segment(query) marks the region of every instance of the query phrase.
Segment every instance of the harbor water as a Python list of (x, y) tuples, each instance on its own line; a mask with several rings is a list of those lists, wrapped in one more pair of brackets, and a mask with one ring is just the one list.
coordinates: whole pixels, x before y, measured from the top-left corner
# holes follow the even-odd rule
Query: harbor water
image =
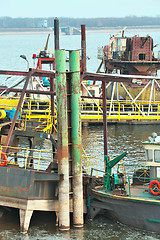
[[(60, 232), (55, 225), (55, 217), (54, 213), (35, 212), (31, 220), (30, 228), (27, 235), (22, 235), (19, 231), (19, 217), (18, 210), (9, 211), (11, 209), (6, 209), (4, 216), (0, 220), (0, 240), (12, 239), (35, 240), (42, 239), (49, 240), (53, 239), (57, 240), (68, 239), (99, 239), (126, 240), (138, 239), (153, 240), (160, 239), (160, 235), (133, 228), (108, 219), (107, 216), (98, 216), (92, 221), (86, 218), (85, 221), (84, 228), (80, 229), (76, 229), (71, 225), (71, 230), (68, 232)], [(160, 125), (138, 125), (116, 124), (108, 124), (108, 142), (109, 156), (114, 157), (128, 150), (128, 154), (124, 160), (128, 163), (141, 164), (143, 165), (145, 157), (142, 142), (148, 140), (148, 137), (154, 132), (160, 135)], [(39, 34), (35, 35), (33, 34), (22, 35), (0, 35), (0, 70), (12, 70), (25, 71), (27, 67), (26, 62), (18, 56), (23, 54), (27, 56), (31, 67), (33, 66), (32, 57), (33, 53), (37, 53), (38, 49), (43, 49), (48, 36)], [(94, 157), (100, 161), (100, 166), (103, 166), (103, 126), (98, 124), (94, 125), (90, 125), (82, 128), (82, 144), (87, 154)], [(97, 47), (103, 46), (109, 43), (109, 37), (117, 32), (117, 29), (115, 32), (91, 33), (87, 35), (87, 56), (91, 58), (87, 62), (87, 70), (95, 73), (100, 63), (97, 57)], [(64, 49), (79, 49), (81, 44), (80, 36), (60, 36), (60, 47)], [(143, 36), (150, 35), (154, 41), (154, 45), (160, 43), (160, 29), (156, 30), (151, 29), (146, 32), (137, 28), (126, 32), (127, 37), (136, 35)], [(53, 37), (52, 35), (49, 44), (49, 49), (53, 47)], [(44, 142), (42, 148), (50, 148), (48, 142)], [(155, 56), (157, 56), (160, 46), (160, 44), (155, 50)], [(0, 77), (0, 84), (6, 79)], [(25, 142), (21, 142), (22, 146), (26, 144)], [(132, 172), (132, 168), (127, 170)]]

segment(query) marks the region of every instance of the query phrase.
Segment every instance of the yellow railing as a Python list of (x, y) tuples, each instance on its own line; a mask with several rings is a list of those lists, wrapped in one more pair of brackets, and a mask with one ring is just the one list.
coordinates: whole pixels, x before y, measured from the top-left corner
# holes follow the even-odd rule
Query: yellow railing
[[(84, 170), (86, 171), (89, 176), (90, 173), (92, 168), (94, 168), (98, 169), (99, 167), (103, 169), (104, 169), (104, 160), (99, 158), (97, 158), (94, 156), (87, 155), (83, 147), (82, 148), (82, 162)], [(97, 171), (97, 175), (98, 177), (98, 173)]]
[[(106, 102), (107, 110), (107, 114), (109, 119), (139, 119), (137, 120), (144, 119), (153, 119), (160, 120), (160, 102), (155, 102), (139, 101), (135, 102), (129, 101), (111, 101), (107, 100)], [(21, 118), (27, 118), (28, 120), (33, 119), (43, 119), (50, 118), (51, 114), (51, 100), (35, 100), (25, 99), (21, 111)], [(85, 101), (81, 101), (81, 111), (82, 119), (96, 119), (98, 120), (103, 118), (103, 106), (102, 101), (90, 100)], [(13, 108), (16, 108), (18, 103), (19, 99), (0, 99), (0, 109), (4, 109), (9, 110)], [(56, 107), (54, 107), (55, 115), (55, 119), (57, 118), (57, 114)]]
[[(25, 125), (24, 130), (28, 129), (26, 128), (31, 128), (37, 131), (40, 131), (50, 133), (52, 132), (52, 128), (54, 128), (56, 132), (57, 131), (56, 127), (57, 119), (57, 114), (56, 107), (54, 107), (55, 116), (51, 116), (51, 101), (47, 100), (25, 100), (23, 106), (22, 105), (21, 116), (24, 120), (25, 118)], [(35, 127), (31, 125), (27, 125), (27, 122), (39, 122), (38, 126)]]
[[(107, 100), (106, 102), (107, 110), (107, 119), (114, 119), (119, 121), (124, 119), (127, 120), (149, 120), (153, 119), (156, 120), (160, 120), (160, 102), (150, 102), (152, 103), (146, 102), (141, 102), (121, 101), (112, 101), (112, 102)], [(98, 121), (103, 119), (103, 106), (102, 101), (82, 101), (81, 104), (81, 118), (87, 120), (98, 120)]]
[[(14, 147), (8, 146), (6, 155), (7, 157), (7, 164), (13, 164), (25, 169), (31, 168), (38, 171), (41, 170), (46, 170), (51, 162), (53, 162), (53, 160), (58, 161), (55, 159), (53, 159), (53, 155), (57, 154), (56, 153), (51, 151), (43, 150), (31, 149), (20, 147)], [(83, 151), (82, 157), (82, 161), (83, 169), (87, 172), (85, 173), (90, 174), (91, 168), (97, 168), (101, 165), (102, 166), (103, 162), (102, 160), (100, 165), (99, 159), (92, 156), (88, 156), (85, 151), (83, 147), (82, 149), (82, 153)], [(0, 145), (0, 153), (4, 151), (5, 147), (5, 146)], [(0, 162), (2, 165), (4, 161), (3, 157), (0, 157)]]
[[(160, 102), (155, 102), (139, 101), (135, 102), (129, 101), (112, 101), (106, 100), (107, 114), (107, 119), (110, 120), (120, 121), (123, 120), (160, 120)], [(54, 107), (55, 114), (53, 118), (51, 115), (51, 100), (35, 100), (25, 99), (21, 111), (21, 116), (25, 121), (24, 130), (31, 128), (38, 131), (39, 130), (45, 132), (51, 133), (52, 129), (56, 129), (57, 114), (56, 107)], [(103, 105), (101, 100), (87, 100), (85, 101), (81, 101), (81, 115), (82, 121), (103, 121)], [(13, 108), (16, 108), (18, 103), (18, 99), (0, 99), (0, 109), (4, 109), (9, 110)], [(30, 125), (26, 123), (31, 122), (38, 122), (39, 126), (35, 128), (30, 123)]]
[[(107, 110), (107, 118), (110, 119), (114, 119), (119, 121), (122, 120), (150, 120), (154, 119), (155, 120), (159, 120), (160, 118), (160, 102), (151, 102), (151, 103), (144, 101), (145, 102), (119, 101), (111, 101), (107, 100), (106, 102)], [(29, 100), (23, 105), (22, 118), (26, 118), (26, 122), (27, 121), (35, 119), (41, 121), (45, 119), (49, 122), (51, 118), (50, 119), (51, 113), (51, 102), (46, 100), (42, 101), (35, 101), (35, 104), (33, 100)], [(81, 101), (81, 116), (82, 120), (94, 120), (99, 121), (103, 119), (103, 106), (102, 101), (90, 100), (86, 100), (88, 101)], [(57, 112), (55, 107), (55, 120), (57, 117)]]
[[(31, 149), (19, 147), (9, 147), (11, 146), (7, 147), (7, 154), (6, 152), (7, 160), (7, 164), (15, 164), (25, 169), (29, 168), (33, 168), (38, 171), (41, 170), (46, 170), (49, 165), (53, 160), (53, 154), (55, 154), (54, 152), (50, 151), (43, 150)], [(3, 152), (5, 146), (0, 145), (0, 152)], [(3, 159), (0, 159), (1, 163), (3, 163)]]
[(21, 110), (22, 111), (21, 116), (22, 118), (26, 118), (30, 120), (31, 118), (33, 119), (42, 118), (46, 119), (45, 118), (50, 115), (51, 103), (52, 102), (48, 100), (42, 101), (44, 100), (24, 100), (24, 103)]

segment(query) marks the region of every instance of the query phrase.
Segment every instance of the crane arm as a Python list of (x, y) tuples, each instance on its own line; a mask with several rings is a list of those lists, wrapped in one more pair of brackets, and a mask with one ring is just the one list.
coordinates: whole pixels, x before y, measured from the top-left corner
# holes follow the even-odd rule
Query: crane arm
[(110, 46), (111, 44), (116, 36), (117, 36), (127, 28), (128, 27), (125, 27), (116, 34), (112, 37), (111, 36), (110, 42)]
[(50, 35), (49, 33), (47, 39), (46, 44), (44, 50), (46, 51), (48, 48), (48, 44), (50, 36)]

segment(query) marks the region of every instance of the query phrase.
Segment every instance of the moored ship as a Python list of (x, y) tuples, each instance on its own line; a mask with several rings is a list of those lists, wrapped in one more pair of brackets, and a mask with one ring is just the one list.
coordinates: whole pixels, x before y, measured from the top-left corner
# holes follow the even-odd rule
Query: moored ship
[[(154, 97), (152, 93), (152, 100), (160, 101), (159, 94), (159, 83), (154, 83), (153, 87), (151, 82), (146, 90), (145, 88), (149, 81), (146, 79), (140, 80), (136, 79), (135, 75), (150, 76), (157, 76), (157, 73), (160, 68), (159, 51), (157, 57), (155, 57), (154, 49), (159, 45), (153, 43), (153, 38), (149, 35), (141, 37), (136, 35), (132, 37), (126, 37), (124, 32), (125, 28), (110, 38), (110, 44), (98, 49), (98, 58), (101, 59), (101, 67), (103, 64), (105, 73), (117, 73), (121, 74), (134, 75), (134, 77), (131, 84), (125, 84), (125, 86), (133, 98), (134, 99), (139, 94), (138, 100), (143, 101), (149, 101), (150, 95), (150, 91), (151, 93), (150, 87), (155, 88)], [(119, 84), (116, 88), (119, 93), (119, 97), (126, 100), (130, 99), (124, 88)], [(113, 87), (108, 92), (108, 98), (110, 98)], [(144, 89), (143, 93), (141, 95), (140, 92)], [(117, 36), (122, 33), (121, 37)]]
[[(119, 156), (111, 160), (107, 155), (105, 158), (106, 168), (104, 172), (99, 170), (104, 173), (103, 177), (99, 178), (93, 177), (93, 172), (95, 169), (92, 170), (92, 175), (89, 193), (89, 204), (90, 214), (92, 218), (98, 214), (103, 212), (106, 216), (123, 223), (134, 227), (154, 232), (160, 232), (159, 226), (160, 220), (159, 216), (160, 212), (159, 206), (160, 202), (160, 138), (157, 134), (153, 133), (149, 140), (143, 143), (146, 153), (146, 163), (144, 168), (139, 169), (135, 170), (133, 176), (128, 174), (127, 178), (125, 172), (120, 170), (120, 168), (117, 168), (117, 173), (113, 173), (113, 167), (120, 162), (120, 160), (128, 153), (126, 152)], [(132, 166), (133, 169), (133, 164), (131, 163)]]

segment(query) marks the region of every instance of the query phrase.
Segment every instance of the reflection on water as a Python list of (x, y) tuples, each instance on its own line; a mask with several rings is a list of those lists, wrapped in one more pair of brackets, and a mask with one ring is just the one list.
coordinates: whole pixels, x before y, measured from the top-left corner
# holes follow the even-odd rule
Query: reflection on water
[[(53, 221), (47, 220), (47, 217), (43, 217), (43, 221), (39, 221), (39, 214), (36, 220), (36, 224), (32, 221), (28, 234), (24, 235), (19, 233), (18, 228), (18, 224), (13, 223), (11, 224), (2, 225), (0, 229), (0, 239), (3, 240), (9, 239), (14, 240), (53, 240), (53, 239), (58, 240), (89, 240), (93, 239), (98, 240), (108, 239), (117, 240), (156, 240), (160, 239), (160, 235), (139, 230), (126, 226), (117, 222), (114, 222), (108, 219), (103, 216), (96, 217), (93, 221), (87, 220), (86, 221), (83, 229), (74, 229), (73, 226), (69, 232), (61, 232), (53, 225)], [(46, 223), (43, 222), (46, 221)]]
[[(116, 124), (108, 124), (108, 150), (110, 157), (113, 157), (125, 151), (128, 151), (128, 158), (127, 156), (128, 161), (132, 160), (133, 161), (143, 160), (144, 158), (144, 152), (142, 144), (142, 142), (148, 140), (148, 137), (151, 136), (152, 132), (156, 132), (160, 134), (160, 130), (159, 125), (138, 125)], [(92, 125), (86, 128), (83, 128), (83, 146), (88, 154), (92, 154), (97, 156), (99, 157), (104, 154), (103, 153), (103, 126), (101, 125)]]
[[(31, 222), (31, 226), (29, 230), (28, 235), (23, 235), (19, 233), (19, 220), (18, 211), (16, 210), (11, 214), (10, 210), (6, 210), (3, 218), (0, 218), (0, 240), (12, 239), (23, 240), (34, 240), (43, 239), (48, 240), (55, 239), (59, 240), (68, 239), (84, 239), (88, 240), (93, 239), (111, 239), (115, 240), (122, 239), (132, 240), (133, 239), (137, 240), (142, 239), (147, 239), (153, 240), (160, 239), (160, 235), (149, 233), (144, 231), (136, 230), (130, 227), (112, 221), (103, 216), (97, 216), (93, 221), (85, 220), (85, 224), (83, 229), (75, 229), (71, 226), (71, 231), (66, 233), (59, 232), (55, 225), (55, 217), (54, 213), (42, 213), (34, 212)], [(159, 125), (117, 125), (108, 124), (108, 142), (109, 154), (112, 158), (123, 152), (128, 150), (128, 156), (125, 158), (127, 162), (135, 163), (139, 161), (144, 161), (144, 152), (143, 147), (141, 143), (147, 140), (150, 135), (155, 131), (160, 135)], [(88, 154), (99, 158), (103, 161), (103, 125), (91, 125), (82, 129), (83, 141), (83, 146)], [(41, 143), (41, 148), (46, 149), (50, 148), (50, 143), (45, 141)]]
[[(142, 143), (142, 142), (147, 141), (149, 136), (151, 136), (152, 132), (158, 132), (156, 133), (160, 135), (160, 130), (159, 125), (137, 125), (117, 124), (108, 124), (108, 153), (111, 158), (115, 157), (122, 153), (127, 151), (128, 153), (126, 158), (125, 156), (125, 159), (126, 163), (135, 164), (139, 163), (144, 164), (145, 157), (144, 150)], [(92, 125), (86, 128), (83, 128), (83, 146), (87, 154), (94, 156), (95, 156), (103, 161), (104, 148), (103, 139), (103, 126), (101, 125)]]

